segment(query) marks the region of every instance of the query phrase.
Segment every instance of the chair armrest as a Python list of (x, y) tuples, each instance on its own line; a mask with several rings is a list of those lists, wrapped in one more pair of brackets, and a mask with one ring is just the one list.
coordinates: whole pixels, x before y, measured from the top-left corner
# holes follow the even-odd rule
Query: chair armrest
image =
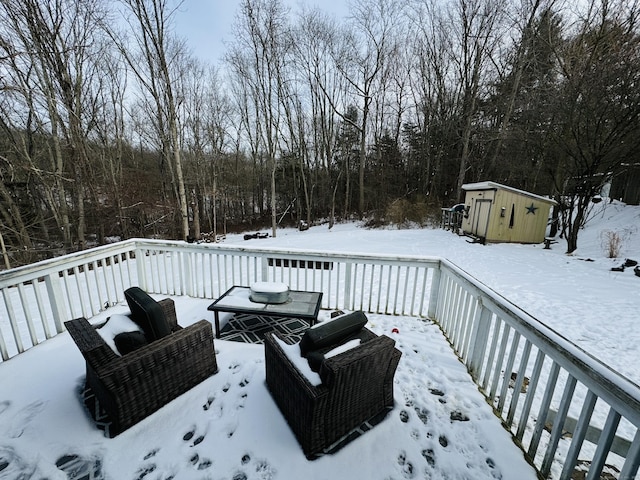
[(356, 388), (360, 384), (371, 381), (381, 382), (388, 377), (387, 372), (394, 356), (394, 351), (398, 352), (394, 347), (395, 341), (384, 335), (380, 335), (354, 348), (332, 357), (325, 359), (320, 370), (320, 374), (323, 384), (331, 389), (338, 383), (348, 383)]
[(169, 298), (165, 298), (157, 302), (161, 307), (163, 311), (168, 324), (171, 331), (174, 332), (181, 328), (177, 322), (177, 317), (175, 308), (175, 304), (173, 300)]
[(291, 388), (291, 383), (295, 384), (298, 389), (304, 392), (304, 396), (315, 397), (321, 394), (326, 394), (326, 387), (312, 385), (307, 378), (298, 369), (286, 354), (276, 340), (276, 337), (280, 340), (286, 343), (284, 337), (278, 333), (267, 333), (264, 338), (265, 356), (265, 360), (268, 365), (267, 372), (267, 385), (271, 379), (273, 385), (280, 384), (279, 380), (284, 379), (283, 387), (287, 390)]
[(110, 363), (120, 357), (110, 348), (92, 325), (84, 318), (81, 317), (76, 319), (65, 322), (65, 326), (73, 340), (87, 362), (96, 372), (101, 371)]

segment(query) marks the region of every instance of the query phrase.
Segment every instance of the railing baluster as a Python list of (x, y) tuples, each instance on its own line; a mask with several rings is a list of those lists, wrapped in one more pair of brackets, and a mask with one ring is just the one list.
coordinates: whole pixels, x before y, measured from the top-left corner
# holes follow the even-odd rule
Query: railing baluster
[(527, 453), (532, 460), (535, 459), (542, 433), (544, 429), (550, 406), (552, 400), (560, 369), (560, 365), (555, 362), (552, 365), (551, 370), (547, 379), (544, 395), (540, 407), (531, 441)]
[[(511, 326), (505, 323), (503, 330), (499, 349), (494, 368), (493, 377), (490, 390), (489, 397), (493, 404), (499, 383), (499, 380), (502, 373), (502, 367), (504, 360), (506, 349), (511, 331)], [(505, 374), (506, 377), (506, 371)]]
[(525, 379), (526, 369), (528, 363), (532, 345), (530, 341), (525, 340), (525, 343), (513, 388), (513, 392), (511, 401), (507, 416), (506, 425), (511, 428), (515, 415), (518, 402), (521, 394)]
[(77, 317), (78, 315), (75, 310), (75, 305), (72, 301), (70, 295), (69, 277), (67, 269), (62, 270), (62, 279), (63, 279), (62, 283), (64, 287), (66, 307), (68, 308), (71, 313), (73, 317)]
[(7, 360), (10, 358), (8, 350), (4, 338), (4, 334), (3, 336), (2, 332), (0, 328), (0, 357), (1, 357), (3, 361)]
[(461, 346), (461, 357), (464, 363), (468, 363), (471, 344), (471, 333), (474, 327), (474, 323), (476, 320), (476, 313), (479, 309), (477, 298), (470, 294), (469, 295), (469, 309), (465, 317), (465, 326), (462, 333)]
[(40, 290), (40, 281), (36, 278), (32, 283), (37, 306), (44, 332), (47, 339), (51, 338), (52, 334), (48, 322), (41, 291)]
[(565, 388), (561, 400), (552, 428), (550, 437), (540, 471), (543, 477), (545, 477), (549, 474), (554, 457), (555, 452), (559, 441), (563, 433), (563, 428), (572, 400), (576, 385), (576, 380), (574, 376), (569, 376), (565, 384)]
[(2, 292), (6, 310), (8, 315), (9, 323), (14, 337), (14, 341), (19, 354), (20, 353), (24, 352), (24, 348), (20, 332), (17, 324), (15, 312), (13, 308), (12, 301), (10, 297), (10, 291), (7, 289), (3, 289)]
[(615, 434), (622, 416), (617, 411), (612, 408), (610, 408), (605, 424), (599, 439), (593, 459), (590, 466), (586, 480), (598, 480), (604, 467), (608, 453), (614, 440)]
[[(79, 297), (82, 295), (82, 291), (80, 279), (81, 275), (80, 274), (79, 269), (76, 265), (73, 269), (76, 287), (78, 292)], [(92, 314), (89, 313), (86, 302), (80, 301), (80, 306), (82, 314), (85, 318), (89, 318)], [(86, 289), (90, 299), (89, 304), (92, 304), (91, 297), (91, 290), (90, 288)]]
[(577, 462), (580, 451), (587, 433), (590, 421), (597, 401), (597, 397), (593, 392), (589, 390), (585, 398), (577, 425), (572, 435), (571, 444), (566, 456), (560, 478), (560, 480), (570, 480)]
[(523, 439), (525, 430), (528, 423), (527, 420), (529, 416), (535, 395), (536, 394), (542, 368), (545, 358), (543, 351), (539, 350), (538, 351), (532, 372), (525, 400), (521, 414), (517, 432), (516, 435), (516, 439), (521, 442)]
[(633, 441), (629, 450), (628, 451), (624, 464), (619, 477), (621, 479), (635, 479), (640, 465), (640, 429), (637, 428)]
[(23, 313), (24, 313), (31, 342), (31, 345), (34, 346), (38, 344), (37, 335), (34, 328), (33, 319), (30, 309), (28, 300), (27, 300), (25, 291), (24, 284), (20, 283), (18, 286), (18, 291)]
[(496, 316), (493, 324), (493, 328), (491, 345), (487, 359), (487, 363), (481, 387), (484, 392), (486, 392), (489, 385), (490, 376), (493, 370), (499, 337), (499, 333), (503, 326), (499, 318)]
[[(501, 390), (497, 408), (498, 413), (501, 415), (505, 404), (513, 370), (513, 366), (515, 361), (515, 357), (518, 351), (518, 347), (520, 339), (520, 335), (516, 330), (512, 338), (510, 352), (507, 359), (507, 362), (504, 368), (504, 372)], [(515, 389), (513, 394), (515, 396)]]

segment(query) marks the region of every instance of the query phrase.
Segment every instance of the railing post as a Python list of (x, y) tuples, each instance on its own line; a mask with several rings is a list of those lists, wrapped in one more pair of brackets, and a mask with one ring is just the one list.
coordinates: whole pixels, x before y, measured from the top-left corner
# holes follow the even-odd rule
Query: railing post
[(184, 289), (186, 290), (186, 294), (190, 296), (194, 296), (194, 289), (193, 272), (191, 258), (192, 260), (192, 255), (188, 252), (181, 252), (183, 261), (182, 260), (183, 268), (183, 277)]
[(54, 272), (45, 276), (45, 283), (53, 316), (55, 327), (58, 334), (64, 331), (63, 321), (69, 320), (67, 311), (65, 305), (62, 292), (59, 281), (58, 272)]
[(354, 303), (351, 297), (351, 286), (352, 268), (352, 264), (348, 261), (345, 268), (345, 279), (344, 300), (346, 309), (351, 310), (353, 309), (353, 305)]
[(146, 270), (144, 265), (145, 259), (145, 255), (144, 251), (136, 246), (135, 250), (134, 250), (136, 262), (136, 266), (138, 281), (138, 286), (143, 290), (147, 291), (146, 273), (145, 275)]
[(438, 305), (441, 273), (442, 264), (439, 260), (437, 268), (434, 268), (433, 272), (430, 295), (429, 299), (428, 312), (428, 317), (431, 319), (436, 319), (436, 310)]
[(487, 346), (490, 327), (491, 312), (482, 304), (482, 296), (477, 299), (478, 305), (471, 334), (469, 358), (469, 369), (472, 376), (477, 383), (482, 363), (482, 358)]
[(269, 265), (268, 258), (267, 256), (261, 256), (261, 277), (258, 281), (269, 281), (268, 274)]

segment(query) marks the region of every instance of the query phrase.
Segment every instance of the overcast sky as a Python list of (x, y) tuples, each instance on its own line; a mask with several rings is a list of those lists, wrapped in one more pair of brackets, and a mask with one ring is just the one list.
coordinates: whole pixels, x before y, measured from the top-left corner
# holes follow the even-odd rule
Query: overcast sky
[[(176, 34), (186, 38), (189, 45), (195, 55), (214, 64), (218, 65), (225, 51), (224, 41), (230, 41), (233, 37), (232, 27), (241, 0), (185, 0), (180, 9), (175, 15)], [(332, 13), (339, 19), (344, 17), (348, 14), (347, 0), (283, 0), (290, 8), (292, 15), (298, 10), (300, 4), (304, 4), (310, 7), (319, 6), (322, 10)]]

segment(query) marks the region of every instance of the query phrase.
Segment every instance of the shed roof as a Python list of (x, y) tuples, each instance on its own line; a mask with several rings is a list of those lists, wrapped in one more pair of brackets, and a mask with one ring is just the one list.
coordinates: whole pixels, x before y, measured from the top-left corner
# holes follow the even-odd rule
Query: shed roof
[(462, 189), (466, 191), (468, 190), (472, 191), (483, 190), (497, 190), (499, 189), (508, 191), (538, 200), (544, 202), (554, 205), (558, 203), (555, 200), (511, 187), (507, 186), (495, 182), (487, 181), (482, 182), (472, 183), (462, 185)]

